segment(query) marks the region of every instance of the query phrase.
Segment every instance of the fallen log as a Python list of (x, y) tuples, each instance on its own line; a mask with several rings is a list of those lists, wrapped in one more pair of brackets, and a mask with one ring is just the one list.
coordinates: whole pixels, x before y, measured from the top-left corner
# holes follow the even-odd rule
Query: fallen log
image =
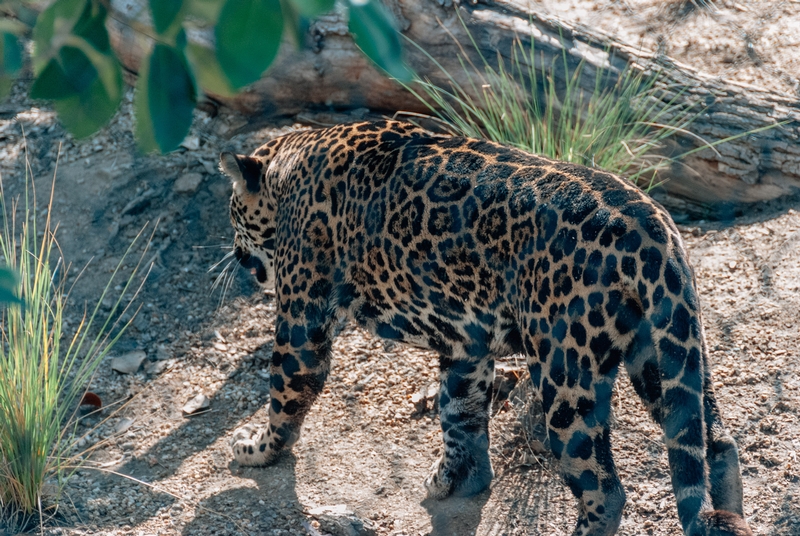
[[(662, 89), (663, 99), (694, 105), (702, 113), (692, 122), (691, 131), (697, 136), (677, 135), (660, 150), (671, 157), (701, 146), (698, 136), (709, 143), (734, 136), (742, 137), (692, 154), (661, 173), (665, 195), (657, 195), (668, 207), (711, 217), (730, 217), (747, 205), (794, 195), (800, 192), (800, 99), (764, 89), (715, 79), (667, 57), (640, 51), (602, 32), (529, 12), (512, 0), (488, 1), (472, 5), (454, 5), (448, 0), (388, 0), (388, 4), (396, 16), (403, 34), (420, 47), (407, 46), (408, 64), (423, 77), (447, 88), (448, 78), (430, 58), (434, 59), (464, 87), (468, 87), (468, 77), (478, 74), (464, 70), (458, 56), (465, 51), (481, 69), (480, 57), (496, 58), (498, 54), (508, 60), (516, 39), (526, 46), (533, 38), (539, 59), (546, 66), (562, 64), (565, 56), (571, 68), (585, 62), (580, 85), (591, 92), (597, 69), (604, 69), (610, 84), (629, 65), (656, 76), (656, 87)], [(426, 107), (400, 85), (379, 73), (360, 53), (349, 36), (346, 22), (337, 14), (329, 14), (314, 22), (306, 35), (306, 46), (298, 50), (286, 45), (264, 77), (234, 98), (209, 97), (251, 117), (254, 124), (289, 118), (296, 120), (311, 112), (368, 109), (373, 112), (391, 114), (397, 111), (427, 112)], [(111, 25), (113, 43), (127, 68), (135, 73), (149, 43), (129, 25), (119, 22), (131, 17), (143, 17), (146, 2), (127, 2)], [(740, 136), (765, 127), (775, 128)], [(563, 72), (553, 72), (554, 77), (563, 77)], [(478, 51), (467, 45), (473, 40)]]

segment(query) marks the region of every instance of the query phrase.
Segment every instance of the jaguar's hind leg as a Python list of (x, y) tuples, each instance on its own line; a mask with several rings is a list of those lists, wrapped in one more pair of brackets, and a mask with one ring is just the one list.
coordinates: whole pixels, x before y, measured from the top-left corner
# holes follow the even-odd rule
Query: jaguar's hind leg
[(494, 361), (488, 358), (478, 359), (472, 358), (454, 359), (441, 356), (440, 361), (440, 379), (439, 410), (444, 442), (444, 451), (433, 473), (425, 482), (429, 497), (439, 499), (452, 495), (469, 497), (486, 489), (494, 475), (489, 456), (489, 442), (488, 421), (493, 389)]
[(559, 384), (558, 374), (551, 369), (551, 376), (542, 378), (541, 387), (551, 449), (561, 465), (561, 472), (567, 484), (578, 501), (578, 519), (573, 536), (609, 536), (615, 534), (620, 522), (626, 497), (616, 470), (611, 451), (610, 432), (611, 395), (614, 381), (612, 374), (595, 379), (587, 390), (577, 394), (575, 389)]
[(318, 322), (309, 321), (308, 325), (291, 322), (279, 314), (276, 323), (276, 333), (271, 365), (270, 389), (269, 425), (265, 428), (248, 425), (236, 430), (231, 440), (231, 447), (237, 461), (243, 465), (253, 466), (271, 464), (283, 448), (291, 446), (298, 439), (302, 422), (314, 401), (322, 390), (329, 371), (333, 319), (322, 319)]

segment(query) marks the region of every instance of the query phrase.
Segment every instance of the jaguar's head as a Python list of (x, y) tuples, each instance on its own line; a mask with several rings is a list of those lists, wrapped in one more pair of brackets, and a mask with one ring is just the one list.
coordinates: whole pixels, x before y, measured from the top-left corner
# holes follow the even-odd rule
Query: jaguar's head
[(251, 269), (261, 287), (275, 288), (275, 251), (276, 203), (266, 184), (266, 172), (271, 159), (269, 149), (261, 148), (252, 157), (227, 152), (220, 155), (220, 170), (232, 180), (233, 191), (230, 203), (230, 218), (235, 231), (234, 248), (234, 255), (243, 267)]

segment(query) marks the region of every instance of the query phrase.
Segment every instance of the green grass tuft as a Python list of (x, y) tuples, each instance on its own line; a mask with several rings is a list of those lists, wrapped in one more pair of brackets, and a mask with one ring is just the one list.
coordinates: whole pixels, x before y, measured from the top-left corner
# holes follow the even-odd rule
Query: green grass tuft
[(50, 216), (54, 194), (51, 190), (46, 219), (42, 227), (37, 227), (36, 214), (42, 207), (37, 207), (31, 179), (26, 173), (26, 190), (22, 206), (16, 200), (9, 208), (0, 180), (0, 203), (2, 207), (4, 228), (0, 236), (0, 251), (9, 270), (17, 275), (13, 294), (19, 301), (11, 300), (1, 306), (0, 347), (0, 520), (21, 530), (41, 522), (57, 502), (64, 483), (80, 464), (81, 454), (75, 454), (75, 429), (78, 403), (98, 366), (127, 326), (114, 319), (138, 269), (131, 274), (108, 316), (100, 315), (100, 304), (107, 295), (122, 261), (104, 290), (93, 310), (85, 313), (73, 335), (69, 336), (63, 331), (64, 312), (68, 296), (64, 281), (67, 268), (63, 264)]
[[(462, 47), (460, 62), (469, 84), (461, 87), (455, 76), (424, 51), (428, 58), (436, 64), (450, 84), (446, 89), (426, 79), (417, 78), (414, 84), (407, 86), (449, 130), (458, 135), (492, 140), (555, 159), (603, 169), (628, 178), (647, 189), (655, 184), (657, 171), (670, 164), (670, 159), (654, 152), (666, 138), (686, 129), (699, 112), (691, 107), (677, 103), (678, 91), (668, 100), (664, 100), (664, 92), (654, 87), (655, 79), (631, 68), (614, 79), (608, 71), (594, 67), (594, 87), (587, 91), (579, 86), (587, 66), (583, 62), (570, 69), (566, 50), (560, 60), (548, 66), (541, 58), (537, 61), (533, 40), (527, 45), (516, 39), (508, 60), (499, 53), (494, 64), (480, 54), (481, 65), (476, 66)], [(552, 73), (557, 70), (564, 72), (564, 81), (558, 82)]]

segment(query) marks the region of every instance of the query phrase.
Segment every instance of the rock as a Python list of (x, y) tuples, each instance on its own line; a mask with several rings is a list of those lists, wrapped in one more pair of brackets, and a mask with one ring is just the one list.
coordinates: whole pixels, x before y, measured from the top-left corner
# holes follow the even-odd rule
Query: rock
[(200, 141), (198, 137), (199, 136), (191, 135), (186, 137), (180, 145), (180, 146), (185, 148), (189, 150), (197, 150), (200, 146)]
[(136, 351), (129, 352), (121, 356), (112, 358), (111, 363), (112, 369), (123, 374), (131, 374), (137, 372), (142, 363), (146, 357), (146, 353), (141, 350), (134, 350)]
[(122, 433), (128, 430), (134, 423), (134, 419), (129, 418), (125, 417), (120, 419), (117, 423), (115, 427), (115, 433)]
[(301, 520), (301, 524), (309, 535), (310, 536), (324, 536), (323, 533), (322, 533), (317, 530), (306, 520)]
[(162, 373), (166, 369), (171, 367), (173, 363), (169, 360), (164, 361), (155, 361), (153, 362), (149, 361), (144, 365), (145, 372), (149, 375), (157, 375)]
[(373, 536), (377, 534), (372, 522), (358, 518), (353, 510), (345, 505), (341, 504), (332, 506), (323, 506), (311, 509), (308, 513), (319, 521), (321, 531), (327, 532), (335, 536)]
[(120, 216), (130, 215), (133, 216), (141, 213), (150, 205), (152, 198), (157, 195), (156, 189), (150, 188), (139, 195), (130, 201), (128, 203), (120, 212)]
[(186, 194), (192, 194), (196, 192), (203, 180), (203, 175), (195, 172), (187, 173), (178, 178), (173, 185), (173, 191), (177, 193)]
[(156, 359), (160, 361), (167, 360), (172, 357), (172, 353), (168, 350), (166, 346), (162, 345), (159, 345), (156, 350)]
[(431, 409), (436, 410), (438, 403), (438, 399), (439, 383), (438, 382), (425, 386), (424, 386), (415, 393), (411, 395), (411, 401), (415, 408), (414, 415), (421, 415), (427, 410), (429, 401), (431, 403)]
[(256, 373), (257, 376), (266, 381), (270, 381), (270, 372), (262, 369), (263, 370), (257, 370)]
[[(231, 181), (223, 181), (211, 181), (207, 188), (214, 198), (219, 199), (225, 199), (229, 197), (232, 190)], [(214, 173), (208, 173), (213, 176), (216, 172)]]
[(209, 407), (210, 403), (209, 399), (203, 394), (199, 394), (183, 405), (182, 411), (187, 415), (191, 415), (203, 411)]
[(147, 318), (143, 315), (137, 314), (133, 321), (133, 326), (142, 333), (149, 327), (149, 322)]

